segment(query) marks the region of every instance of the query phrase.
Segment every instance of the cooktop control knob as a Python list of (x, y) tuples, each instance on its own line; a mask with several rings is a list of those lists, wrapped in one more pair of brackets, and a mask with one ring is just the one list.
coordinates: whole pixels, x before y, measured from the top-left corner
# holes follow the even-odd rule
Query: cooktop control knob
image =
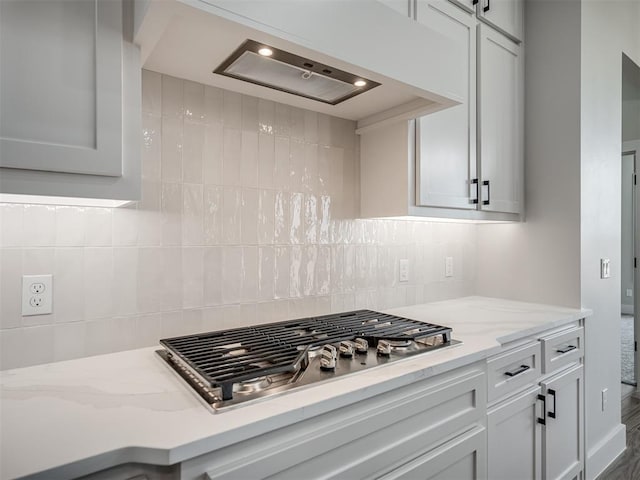
[(354, 342), (350, 341), (342, 341), (340, 344), (339, 348), (340, 352), (340, 356), (345, 357), (349, 357), (347, 358), (353, 357), (355, 349), (355, 345)]
[(377, 351), (378, 355), (387, 356), (391, 355), (391, 345), (388, 341), (384, 340), (379, 340), (377, 347)]
[(368, 353), (368, 350), (369, 346), (367, 340), (362, 338), (356, 338), (355, 341), (355, 346), (356, 352), (360, 354), (364, 354)]
[(327, 344), (323, 347), (320, 358), (320, 366), (322, 370), (330, 371), (335, 370), (336, 366), (337, 356), (337, 349), (333, 345)]

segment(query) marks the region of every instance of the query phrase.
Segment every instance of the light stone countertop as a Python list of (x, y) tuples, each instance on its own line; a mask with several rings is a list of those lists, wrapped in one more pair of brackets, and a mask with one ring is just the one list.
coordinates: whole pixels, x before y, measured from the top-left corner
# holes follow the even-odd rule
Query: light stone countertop
[(392, 309), (385, 312), (452, 327), (454, 339), (463, 341), (462, 345), (427, 353), (324, 383), (293, 391), (216, 414), (211, 411), (190, 387), (155, 354), (156, 347), (122, 352), (0, 372), (0, 479), (33, 475), (50, 480), (80, 476), (123, 463), (134, 462), (164, 465), (173, 464), (387, 391), (441, 373), (481, 360), (496, 352), (502, 345), (589, 316), (591, 311), (479, 297), (466, 298)]

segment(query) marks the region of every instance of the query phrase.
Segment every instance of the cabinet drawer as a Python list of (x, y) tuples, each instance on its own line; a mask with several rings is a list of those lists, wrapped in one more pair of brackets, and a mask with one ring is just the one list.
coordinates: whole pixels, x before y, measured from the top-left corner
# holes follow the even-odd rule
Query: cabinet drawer
[(578, 360), (583, 356), (583, 342), (584, 331), (583, 327), (563, 331), (550, 336), (541, 338), (543, 363), (542, 361), (542, 373), (549, 373)]
[(425, 446), (436, 445), (444, 439), (481, 422), (485, 412), (486, 382), (483, 372), (477, 370), (446, 377), (440, 381), (436, 378), (417, 383), (298, 423), (239, 443), (182, 463), (183, 478), (197, 478), (204, 473), (208, 479), (250, 479), (259, 478), (298, 479), (313, 476), (340, 479), (372, 478), (378, 473), (400, 466), (415, 458), (425, 451)]
[(511, 393), (528, 384), (533, 384), (539, 376), (541, 372), (540, 368), (541, 348), (540, 342), (536, 341), (498, 355), (493, 357), (488, 360), (488, 401), (492, 402)]

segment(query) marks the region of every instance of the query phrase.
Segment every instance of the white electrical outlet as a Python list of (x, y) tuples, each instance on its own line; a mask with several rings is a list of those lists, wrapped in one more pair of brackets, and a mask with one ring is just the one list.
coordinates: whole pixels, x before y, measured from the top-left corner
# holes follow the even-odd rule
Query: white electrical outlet
[(633, 295), (633, 290), (631, 289), (626, 289), (626, 296), (628, 297), (632, 297)]
[(602, 258), (600, 263), (601, 269), (601, 279), (611, 278), (610, 263), (610, 259), (606, 258)]
[(22, 316), (28, 316), (50, 314), (52, 313), (53, 284), (53, 278), (50, 273), (49, 275), (24, 275), (22, 278)]
[(446, 257), (445, 260), (445, 277), (453, 277), (454, 275), (453, 262), (453, 257)]
[(608, 388), (606, 388), (602, 390), (602, 411), (605, 411), (607, 406), (608, 400)]
[(409, 264), (408, 259), (400, 259), (399, 262), (399, 282), (408, 282), (409, 280)]

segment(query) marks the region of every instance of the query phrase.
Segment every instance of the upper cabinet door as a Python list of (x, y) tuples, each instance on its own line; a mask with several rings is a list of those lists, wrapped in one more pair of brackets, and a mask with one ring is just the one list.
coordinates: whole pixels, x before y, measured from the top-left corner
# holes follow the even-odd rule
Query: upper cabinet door
[(523, 0), (480, 0), (477, 4), (477, 13), (479, 18), (487, 23), (500, 30), (517, 41), (523, 41)]
[(522, 213), (523, 201), (523, 97), (522, 87), (523, 61), (521, 54), (521, 47), (487, 26), (479, 24), (479, 57), (478, 61), (479, 97), (479, 163), (481, 183), (480, 205), (482, 210), (509, 213)]
[(123, 94), (122, 90), (123, 76), (122, 57), (123, 7), (121, 1), (103, 0), (23, 0), (0, 2), (0, 42), (2, 46), (0, 100), (2, 119), (0, 126), (0, 167), (118, 177), (123, 174)]
[(421, 206), (444, 207), (464, 209), (475, 209), (476, 205), (471, 201), (470, 190), (476, 191), (469, 181), (476, 176), (476, 22), (474, 16), (463, 11), (444, 0), (421, 1), (418, 4), (417, 15), (418, 21), (449, 37), (461, 46), (460, 50), (465, 53), (455, 60), (457, 71), (462, 73), (452, 81), (456, 82), (455, 90), (463, 93), (462, 104), (423, 117), (417, 122), (416, 177), (416, 203)]

